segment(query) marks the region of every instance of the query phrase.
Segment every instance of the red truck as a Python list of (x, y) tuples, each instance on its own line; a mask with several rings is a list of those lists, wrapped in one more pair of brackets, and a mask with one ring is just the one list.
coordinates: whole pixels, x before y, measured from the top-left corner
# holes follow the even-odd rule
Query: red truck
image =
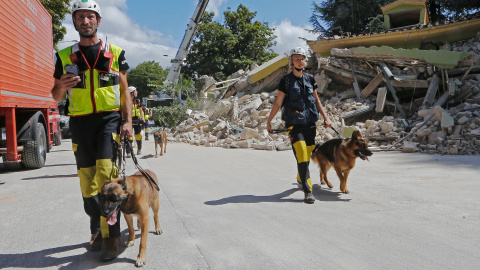
[(61, 133), (59, 127), (60, 117), (57, 104), (52, 98), (51, 91), (53, 84), (54, 58), (51, 17), (39, 0), (2, 0), (0, 7), (0, 154), (3, 160), (4, 167), (11, 170), (40, 168), (45, 165), (46, 155), (52, 146), (61, 143)]

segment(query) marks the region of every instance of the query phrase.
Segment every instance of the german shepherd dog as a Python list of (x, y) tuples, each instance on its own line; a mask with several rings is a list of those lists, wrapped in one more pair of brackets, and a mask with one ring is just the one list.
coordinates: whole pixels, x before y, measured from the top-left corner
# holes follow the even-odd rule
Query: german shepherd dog
[(164, 152), (166, 153), (167, 140), (167, 136), (166, 132), (162, 130), (163, 131), (157, 131), (154, 133), (155, 149), (155, 158), (159, 157), (158, 156), (157, 149), (158, 144), (160, 147), (160, 154), (162, 157)]
[[(129, 230), (129, 237), (126, 246), (130, 247), (134, 245), (135, 233), (132, 214), (137, 217), (137, 225), (141, 230), (141, 238), (138, 257), (135, 265), (138, 267), (145, 265), (146, 259), (146, 247), (147, 237), (149, 230), (149, 209), (152, 208), (154, 214), (155, 232), (156, 236), (162, 234), (162, 230), (158, 219), (159, 203), (159, 192), (152, 185), (149, 181), (140, 171), (131, 176), (118, 178), (111, 181), (107, 181), (102, 188), (100, 195), (100, 205), (102, 216), (107, 217), (107, 223), (111, 225), (116, 223), (118, 210), (123, 211)], [(154, 180), (158, 186), (158, 180), (155, 174), (149, 170), (145, 170)]]
[(359, 157), (363, 160), (368, 160), (368, 156), (372, 156), (372, 152), (368, 148), (368, 146), (358, 130), (353, 132), (351, 139), (332, 139), (322, 144), (317, 144), (312, 154), (312, 161), (318, 164), (320, 171), (320, 176), (321, 184), (327, 184), (329, 188), (333, 188), (333, 185), (327, 180), (327, 173), (332, 166), (334, 168), (340, 180), (340, 191), (347, 194), (350, 192), (347, 188), (347, 181), (350, 171), (354, 168), (357, 157)]

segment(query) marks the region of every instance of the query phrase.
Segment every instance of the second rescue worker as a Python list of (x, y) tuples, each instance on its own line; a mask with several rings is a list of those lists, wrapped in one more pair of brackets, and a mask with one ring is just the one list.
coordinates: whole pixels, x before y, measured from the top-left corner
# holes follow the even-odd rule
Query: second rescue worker
[(317, 85), (312, 75), (303, 72), (306, 60), (306, 53), (303, 48), (298, 47), (291, 50), (290, 55), (290, 66), (293, 71), (284, 76), (280, 81), (278, 94), (267, 121), (267, 131), (272, 132), (270, 123), (280, 108), (283, 108), (282, 115), (289, 136), (291, 141), (293, 152), (296, 158), (298, 171), (297, 180), (302, 186), (305, 195), (304, 202), (310, 204), (316, 202), (312, 192), (312, 185), (309, 172), (309, 165), (312, 152), (315, 147), (316, 126), (316, 122), (319, 118), (319, 114), (323, 116), (324, 123), (327, 127), (331, 127), (331, 123), (321, 103), (317, 94)]
[(144, 115), (144, 118), (145, 120), (143, 128), (144, 126), (145, 139), (146, 141), (149, 140), (149, 126), (148, 121), (151, 116), (152, 116), (152, 112), (150, 109), (146, 108), (146, 104), (144, 103), (143, 102), (141, 107)]
[[(140, 101), (137, 97), (138, 93), (136, 89), (136, 87), (132, 86), (129, 87), (132, 100), (132, 123), (135, 136), (135, 138), (137, 145), (137, 155), (141, 155), (142, 143), (142, 134), (141, 134), (145, 120), (144, 115), (144, 113), (140, 106)], [(130, 156), (128, 147), (127, 150), (127, 156)], [(129, 137), (129, 141), (133, 141), (133, 137)]]
[[(79, 42), (58, 52), (54, 75), (56, 83), (52, 89), (52, 96), (58, 103), (67, 98), (66, 109), (66, 114), (70, 116), (70, 129), (72, 136), (72, 146), (76, 160), (85, 213), (90, 217), (90, 227), (91, 235), (89, 246), (91, 251), (100, 251), (101, 259), (108, 260), (116, 258), (118, 253), (118, 242), (120, 235), (120, 213), (118, 213), (116, 222), (108, 222), (101, 215), (98, 195), (106, 180), (117, 178), (118, 170), (115, 164), (117, 158), (116, 154), (120, 137), (132, 136), (131, 109), (131, 101), (128, 89), (126, 73), (129, 67), (125, 58), (125, 52), (119, 47), (99, 39), (97, 35), (97, 30), (101, 21), (101, 11), (99, 6), (94, 0), (75, 0), (72, 6), (72, 15), (73, 23), (80, 36)], [(121, 125), (123, 115), (125, 123)]]

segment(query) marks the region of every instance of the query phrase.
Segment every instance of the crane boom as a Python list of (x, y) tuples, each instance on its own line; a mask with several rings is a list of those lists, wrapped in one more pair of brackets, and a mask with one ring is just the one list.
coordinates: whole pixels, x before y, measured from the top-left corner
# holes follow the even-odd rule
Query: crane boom
[(192, 17), (191, 17), (180, 46), (174, 59), (171, 60), (172, 65), (166, 78), (163, 85), (173, 87), (177, 84), (181, 69), (182, 66), (188, 53), (189, 48), (202, 18), (205, 10), (208, 4), (209, 0), (199, 0), (195, 11)]

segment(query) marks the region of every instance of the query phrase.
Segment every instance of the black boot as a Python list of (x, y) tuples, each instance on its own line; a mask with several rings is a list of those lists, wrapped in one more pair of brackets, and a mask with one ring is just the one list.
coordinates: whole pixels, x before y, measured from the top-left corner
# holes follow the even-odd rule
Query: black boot
[(107, 260), (112, 260), (116, 258), (118, 254), (118, 243), (119, 237), (112, 237), (108, 238), (103, 238), (103, 240), (101, 252), (101, 259), (106, 261)]

